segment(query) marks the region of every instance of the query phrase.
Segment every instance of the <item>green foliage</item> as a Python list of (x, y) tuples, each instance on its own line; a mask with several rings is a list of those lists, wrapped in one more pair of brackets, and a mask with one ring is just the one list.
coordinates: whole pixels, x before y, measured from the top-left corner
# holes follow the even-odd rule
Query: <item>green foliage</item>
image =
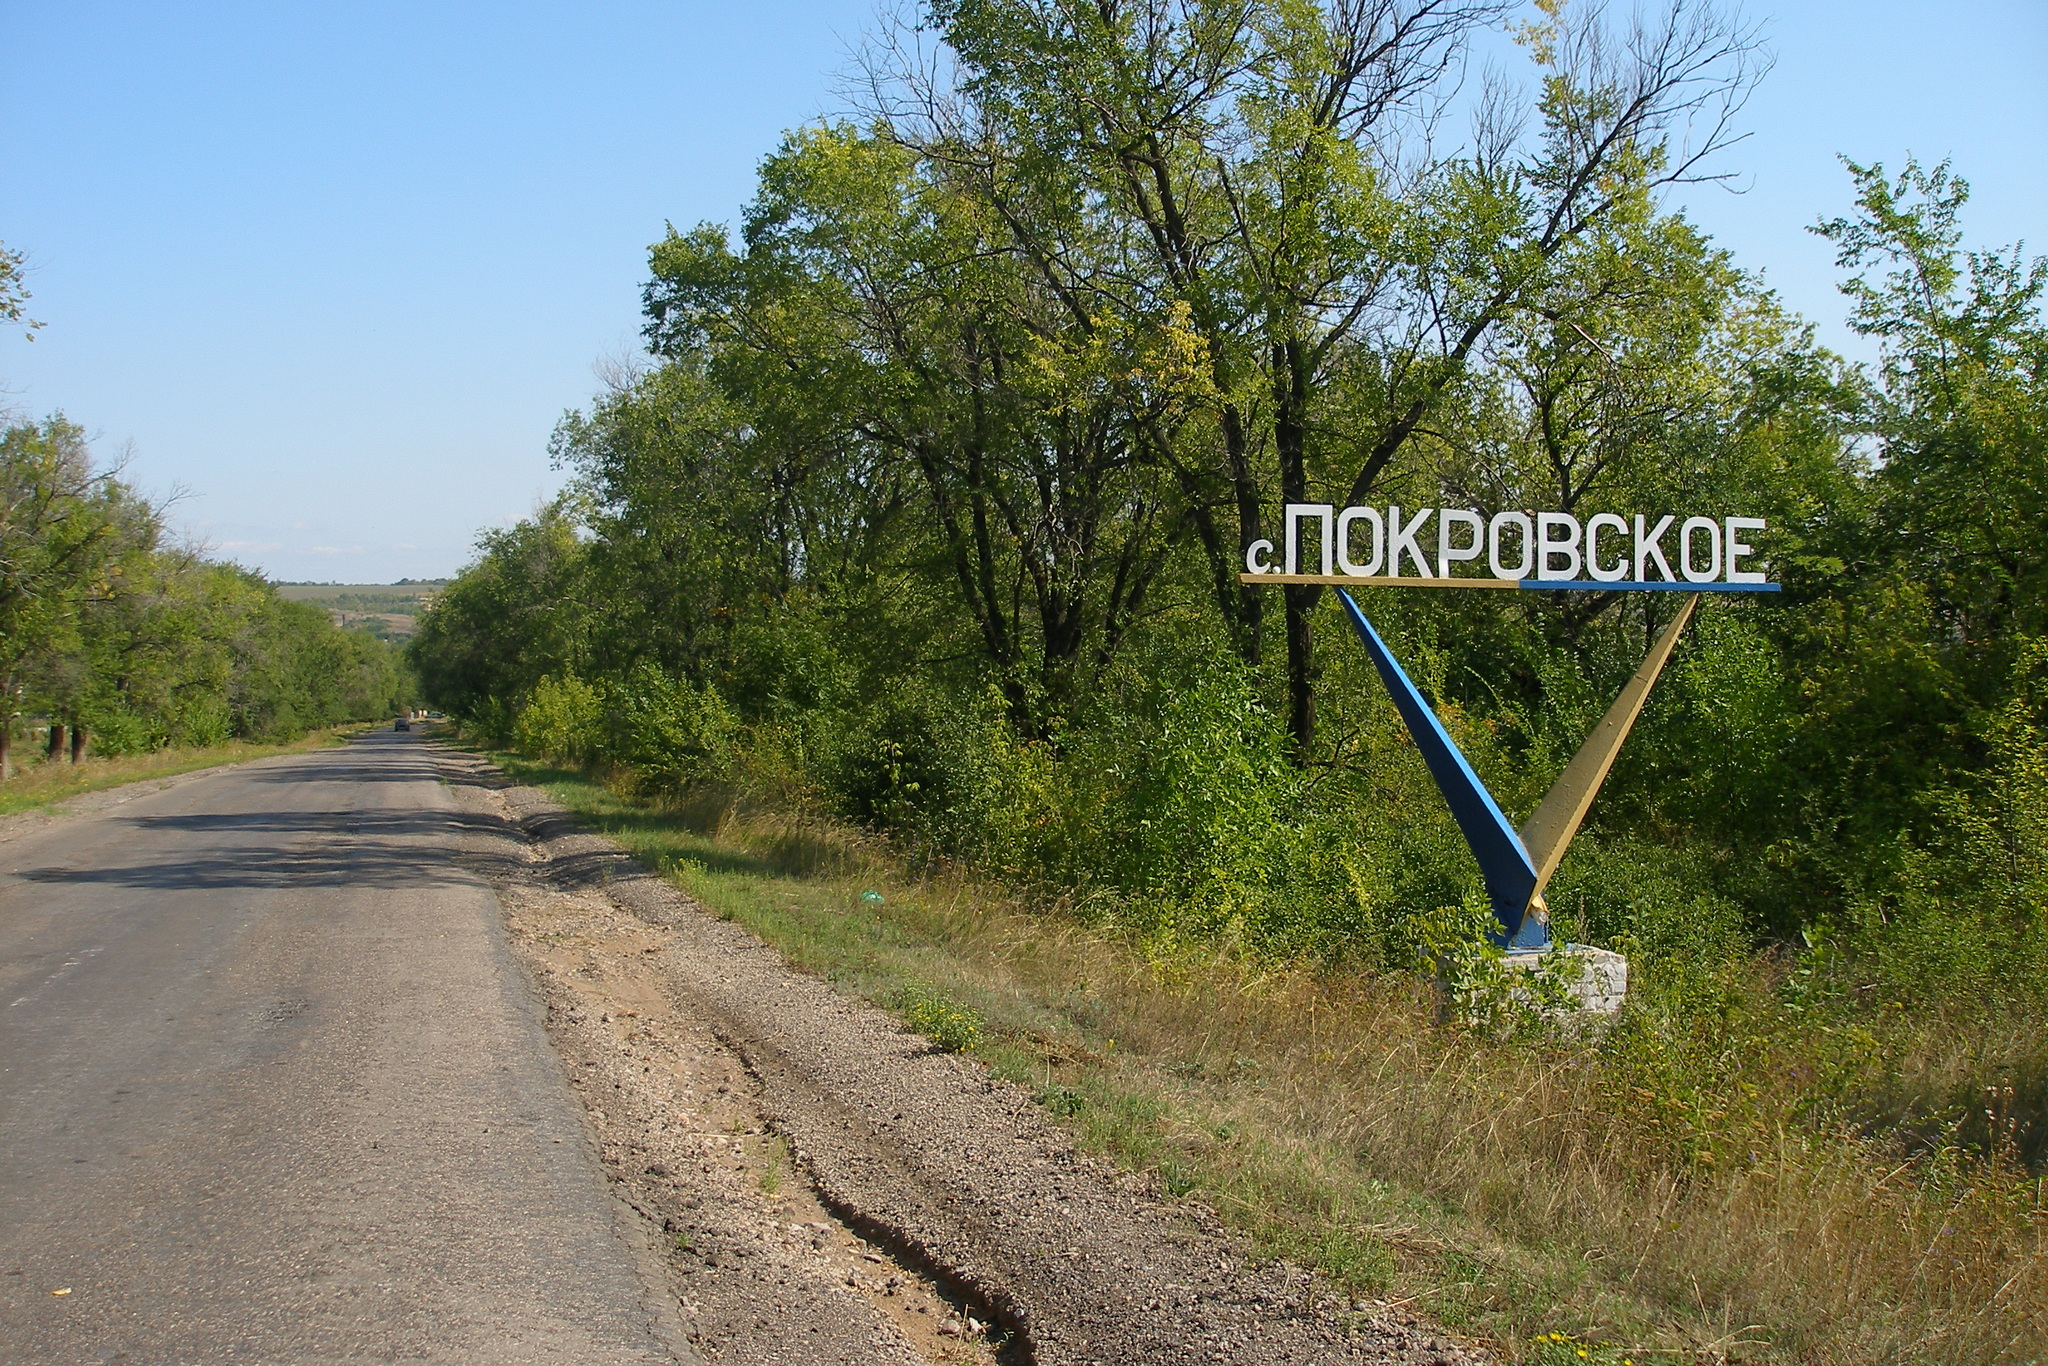
[(724, 772), (732, 758), (740, 723), (718, 693), (672, 678), (655, 665), (641, 663), (622, 679), (589, 681), (570, 673), (543, 675), (513, 709), (487, 713), (486, 726), (500, 729), (522, 751), (564, 765), (609, 766), (631, 773), (637, 782), (656, 791), (676, 792)]
[(341, 722), (389, 715), (411, 701), (412, 683), (393, 649), (363, 632), (336, 630), (324, 610), (282, 600), (260, 577), (165, 544), (159, 512), (109, 471), (95, 467), (81, 429), (58, 415), (40, 423), (17, 423), (0, 432), (0, 699), (0, 773), (8, 766), (7, 744), (25, 718), (61, 727), (102, 754), (134, 754), (174, 745), (215, 745), (230, 739), (276, 739)]
[(738, 718), (717, 691), (673, 678), (655, 666), (643, 663), (605, 691), (602, 754), (608, 761), (625, 766), (661, 790), (679, 790), (728, 772), (740, 734)]
[(547, 675), (538, 680), (518, 715), (511, 737), (522, 751), (560, 763), (578, 764), (596, 758), (598, 730), (603, 714), (603, 699), (594, 687), (573, 675)]
[(590, 625), (583, 593), (587, 556), (576, 540), (573, 507), (560, 503), (510, 530), (487, 533), (479, 543), (484, 553), (474, 570), (451, 583), (421, 620), (405, 654), (418, 676), (423, 694), (448, 712), (473, 720), (495, 740), (511, 739), (512, 707), (546, 675), (576, 670), (584, 663), (584, 644)]
[(1571, 960), (1551, 956), (1533, 964), (1515, 963), (1489, 936), (1497, 921), (1483, 891), (1474, 885), (1460, 903), (1411, 917), (1404, 929), (1414, 949), (1418, 969), (1434, 974), (1444, 1017), (1485, 1036), (1500, 1037), (1542, 1033), (1555, 1021), (1568, 1016), (1574, 1005)]
[(23, 281), (25, 257), (21, 251), (8, 249), (0, 243), (0, 322), (23, 326), (31, 336), (43, 324), (26, 316), (25, 307), (30, 296)]

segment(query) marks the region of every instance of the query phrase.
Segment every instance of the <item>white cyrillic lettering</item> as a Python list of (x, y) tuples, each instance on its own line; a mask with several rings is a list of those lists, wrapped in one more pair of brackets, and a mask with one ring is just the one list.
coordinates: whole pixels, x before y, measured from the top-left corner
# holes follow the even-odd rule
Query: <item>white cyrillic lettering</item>
[[(1535, 555), (1535, 540), (1532, 522), (1526, 514), (1519, 512), (1502, 512), (1493, 517), (1488, 526), (1488, 564), (1495, 578), (1510, 580), (1522, 580), (1528, 577), (1533, 566)], [(1518, 528), (1521, 536), (1521, 560), (1512, 570), (1503, 564), (1500, 555), (1503, 530), (1510, 526)]]
[(1646, 561), (1655, 561), (1664, 581), (1675, 581), (1677, 577), (1672, 571), (1659, 543), (1675, 521), (1675, 515), (1663, 516), (1646, 536), (1644, 515), (1638, 514), (1634, 516), (1634, 578), (1638, 581), (1646, 581)]
[(1284, 572), (1290, 575), (1298, 574), (1298, 528), (1300, 520), (1306, 517), (1318, 518), (1321, 523), (1321, 575), (1334, 576), (1334, 509), (1331, 505), (1315, 504), (1286, 504), (1284, 511)]
[[(1439, 509), (1438, 576), (1444, 578), (1452, 577), (1451, 566), (1454, 561), (1467, 561), (1477, 559), (1483, 552), (1485, 545), (1485, 522), (1476, 512), (1454, 509)], [(1455, 525), (1466, 525), (1472, 530), (1470, 546), (1458, 547), (1452, 545), (1451, 528)]]
[[(1577, 579), (1581, 569), (1580, 543), (1583, 529), (1577, 519), (1566, 513), (1538, 513), (1537, 518), (1538, 531), (1537, 546), (1538, 555), (1537, 578), (1548, 581)], [(1561, 555), (1567, 558), (1569, 568), (1553, 574), (1551, 565), (1553, 558)], [(1552, 531), (1568, 528), (1569, 538), (1560, 540), (1553, 537)]]
[(1728, 583), (1763, 583), (1768, 581), (1765, 573), (1757, 571), (1739, 570), (1737, 564), (1739, 558), (1755, 553), (1753, 547), (1738, 539), (1738, 532), (1767, 529), (1765, 519), (1730, 517), (1724, 520), (1726, 546), (1725, 555), (1725, 578)]
[(1630, 563), (1625, 554), (1609, 569), (1601, 565), (1597, 538), (1602, 528), (1611, 527), (1618, 533), (1626, 534), (1630, 527), (1620, 516), (1610, 513), (1599, 513), (1588, 519), (1585, 525), (1585, 559), (1587, 575), (1596, 581), (1615, 582), (1626, 579)]
[[(1680, 566), (1686, 581), (1698, 583), (1711, 582), (1720, 577), (1722, 562), (1721, 544), (1722, 528), (1714, 519), (1695, 515), (1684, 522), (1680, 532)], [(1711, 557), (1705, 570), (1695, 571), (1692, 560), (1692, 551), (1695, 531), (1706, 531)]]
[(1431, 565), (1415, 537), (1434, 509), (1424, 508), (1417, 513), (1412, 523), (1402, 526), (1399, 506), (1390, 506), (1388, 510), (1388, 538), (1387, 574), (1391, 577), (1399, 577), (1402, 554), (1409, 555), (1419, 572), (1417, 577), (1427, 578), (1431, 576)]
[[(1372, 576), (1380, 571), (1386, 548), (1385, 524), (1377, 507), (1348, 507), (1337, 517), (1335, 542), (1336, 558), (1340, 572), (1348, 576)], [(1359, 520), (1369, 521), (1372, 528), (1372, 546), (1370, 558), (1362, 565), (1353, 561), (1350, 555), (1352, 526)]]
[(1247, 572), (1255, 574), (1264, 574), (1272, 572), (1272, 565), (1266, 557), (1270, 555), (1274, 547), (1270, 540), (1260, 539), (1251, 543), (1246, 549), (1245, 562)]

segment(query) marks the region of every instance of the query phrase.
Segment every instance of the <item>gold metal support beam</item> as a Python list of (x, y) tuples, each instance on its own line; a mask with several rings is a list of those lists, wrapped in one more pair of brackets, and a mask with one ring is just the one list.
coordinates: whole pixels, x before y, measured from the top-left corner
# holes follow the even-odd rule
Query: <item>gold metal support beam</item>
[(1530, 902), (1537, 903), (1591, 805), (1701, 596), (1692, 592), (1614, 702), (1547, 793), (1519, 833), (1537, 874)]

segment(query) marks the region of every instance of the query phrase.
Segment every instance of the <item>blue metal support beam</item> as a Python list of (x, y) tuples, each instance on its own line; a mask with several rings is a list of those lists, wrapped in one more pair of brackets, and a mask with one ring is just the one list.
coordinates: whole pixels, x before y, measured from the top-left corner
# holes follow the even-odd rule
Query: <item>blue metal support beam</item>
[(1542, 948), (1549, 944), (1548, 924), (1526, 914), (1538, 889), (1538, 873), (1523, 841), (1442, 725), (1437, 716), (1348, 592), (1340, 588), (1337, 594), (1381, 676), (1479, 864), (1488, 897), (1502, 927), (1495, 941), (1511, 948)]

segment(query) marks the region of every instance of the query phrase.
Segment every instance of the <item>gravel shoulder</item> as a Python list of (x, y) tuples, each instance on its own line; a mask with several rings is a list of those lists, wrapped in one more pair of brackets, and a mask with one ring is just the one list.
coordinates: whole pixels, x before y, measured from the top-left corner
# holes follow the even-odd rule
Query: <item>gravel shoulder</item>
[(517, 786), (479, 758), (435, 747), (443, 775), (472, 821), (472, 857), (500, 894), (514, 947), (546, 1002), (548, 1028), (596, 1129), (605, 1170), (624, 1199), (656, 1230), (693, 1345), (708, 1363), (742, 1362), (1287, 1363), (1473, 1366), (1491, 1359), (1399, 1313), (1358, 1313), (1298, 1266), (1258, 1262), (1197, 1203), (1167, 1199), (1142, 1179), (1085, 1156), (1025, 1093), (902, 1029), (889, 1015), (794, 970), (753, 934), (722, 920), (577, 822), (542, 792)]

